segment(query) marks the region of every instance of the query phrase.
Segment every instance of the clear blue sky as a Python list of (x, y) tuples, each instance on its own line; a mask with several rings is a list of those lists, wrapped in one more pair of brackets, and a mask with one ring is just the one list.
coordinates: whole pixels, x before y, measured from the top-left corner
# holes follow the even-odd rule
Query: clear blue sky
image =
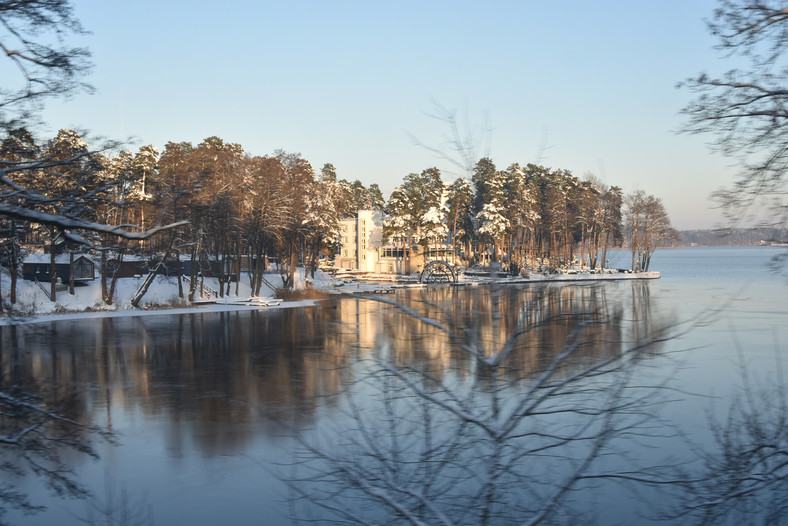
[(486, 114), (491, 130), (487, 152), (499, 168), (531, 162), (568, 170), (581, 177), (590, 172), (628, 192), (639, 189), (662, 197), (677, 229), (711, 227), (721, 218), (708, 199), (711, 191), (732, 181), (735, 173), (730, 161), (708, 151), (705, 138), (675, 134), (683, 121), (678, 112), (692, 96), (674, 85), (701, 70), (718, 71), (726, 68), (714, 51), (704, 23), (716, 5), (714, 0), (618, 1), (421, 1), (207, 2), (75, 0), (77, 15), (91, 34), (78, 41), (92, 50), (95, 69), (90, 79), (97, 93), (48, 104), (44, 117), (51, 128), (78, 127), (112, 139), (135, 138), (129, 149), (148, 143), (162, 148), (168, 141), (198, 142), (212, 135), (240, 144), (252, 155), (268, 155), (278, 148), (302, 154), (318, 170), (326, 162), (335, 164), (340, 178), (379, 184), (386, 195), (409, 173), (438, 165), (451, 180), (450, 166), (413, 142), (410, 133), (431, 146), (446, 148), (447, 126), (427, 115), (432, 109), (431, 99), (467, 114), (472, 125), (481, 125)]

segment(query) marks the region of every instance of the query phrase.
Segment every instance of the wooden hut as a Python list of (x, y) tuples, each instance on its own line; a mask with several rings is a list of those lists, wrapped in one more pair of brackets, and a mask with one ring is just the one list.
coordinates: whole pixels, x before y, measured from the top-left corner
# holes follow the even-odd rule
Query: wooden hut
[[(32, 281), (37, 280), (41, 282), (50, 282), (52, 278), (50, 275), (50, 254), (35, 254), (25, 259), (22, 266), (23, 274), (23, 279)], [(95, 279), (95, 263), (84, 255), (74, 255), (74, 284), (90, 281)], [(60, 278), (61, 283), (68, 284), (71, 276), (69, 254), (60, 254), (56, 256), (55, 267), (55, 279)]]

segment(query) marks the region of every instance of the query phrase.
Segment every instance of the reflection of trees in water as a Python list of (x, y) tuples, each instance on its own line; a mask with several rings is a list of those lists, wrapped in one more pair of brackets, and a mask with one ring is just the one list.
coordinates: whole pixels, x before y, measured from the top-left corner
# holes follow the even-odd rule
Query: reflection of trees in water
[[(450, 329), (455, 340), (453, 346), (445, 334), (417, 317), (389, 316), (382, 318), (379, 338), (386, 338), (391, 348), (387, 357), (395, 364), (431, 370), (433, 374), (441, 375), (448, 371), (458, 375), (469, 374), (475, 367), (474, 360), (456, 344), (470, 345), (485, 357), (494, 354), (507, 344), (515, 347), (502, 365), (512, 375), (533, 375), (543, 370), (563, 348), (567, 338), (580, 324), (584, 324), (584, 339), (581, 352), (575, 353), (574, 362), (583, 363), (612, 356), (620, 352), (623, 345), (634, 345), (641, 341), (650, 342), (673, 321), (652, 313), (651, 299), (648, 294), (648, 284), (633, 288), (628, 298), (610, 297), (608, 285), (595, 283), (587, 285), (540, 285), (468, 288), (444, 287), (418, 291), (396, 298), (410, 307), (420, 316), (441, 322)], [(392, 306), (382, 306), (388, 312), (395, 310)]]
[[(44, 324), (23, 327), (13, 326), (0, 327), (0, 389), (19, 388), (27, 393), (42, 397), (48, 404), (59, 404), (67, 417), (84, 422), (87, 417), (84, 398), (86, 394), (84, 389), (75, 389), (75, 385), (85, 385), (91, 372), (83, 370), (79, 365), (79, 355), (83, 346), (88, 348), (96, 341), (92, 332), (68, 326), (57, 327)], [(29, 352), (41, 342), (48, 342), (45, 348), (35, 353)], [(68, 343), (78, 342), (77, 347)]]
[[(167, 424), (170, 454), (179, 455), (188, 442), (210, 455), (238, 452), (269, 421), (285, 421), (294, 429), (314, 427), (321, 443), (308, 442), (293, 480), (293, 493), (310, 501), (317, 517), (354, 523), (373, 518), (392, 523), (404, 517), (429, 523), (585, 522), (588, 502), (609, 488), (605, 481), (632, 478), (662, 482), (653, 466), (637, 467), (642, 459), (630, 439), (645, 439), (651, 446), (666, 431), (651, 415), (660, 402), (661, 385), (645, 386), (638, 364), (660, 360), (660, 343), (677, 321), (652, 298), (646, 281), (603, 285), (547, 285), (461, 289), (447, 287), (398, 293), (396, 305), (363, 298), (341, 298), (307, 309), (105, 319), (0, 327), (0, 393), (24, 393), (16, 399), (87, 424), (113, 426), (113, 411), (138, 411)], [(671, 518), (697, 513), (710, 523), (734, 510), (747, 517), (752, 506), (784, 514), (784, 456), (785, 400), (774, 397), (733, 407), (730, 422), (717, 428), (721, 454), (707, 456), (707, 471), (695, 478)], [(96, 431), (13, 405), (3, 405), (0, 438), (14, 436), (36, 419), (46, 425), (48, 434), (74, 441), (72, 450), (29, 443), (36, 458), (66, 485), (78, 481), (68, 469), (79, 464)], [(29, 505), (12, 483), (0, 481), (0, 502)], [(1, 451), (7, 461), (25, 460), (8, 444)], [(414, 311), (403, 316), (402, 306)]]
[(90, 403), (90, 389), (96, 374), (95, 362), (82, 360), (83, 350), (97, 347), (98, 337), (89, 327), (49, 324), (38, 324), (27, 326), (0, 326), (0, 392), (15, 388), (39, 399), (44, 406), (57, 411), (59, 415), (87, 425), (91, 424)]
[[(105, 430), (87, 425), (86, 397), (81, 389), (74, 389), (84, 378), (76, 365), (75, 354), (54, 345), (47, 349), (47, 360), (26, 350), (43, 335), (48, 336), (46, 327), (26, 332), (15, 326), (0, 326), (0, 472), (4, 476), (0, 480), (0, 516), (9, 508), (16, 508), (28, 513), (43, 509), (18, 489), (16, 477), (34, 475), (43, 486), (60, 496), (71, 497), (85, 497), (87, 493), (72, 467), (88, 457), (95, 457), (92, 440), (111, 437)], [(82, 335), (67, 330), (55, 335), (60, 338), (78, 337)]]
[(254, 426), (244, 425), (261, 422), (261, 410), (268, 419), (281, 419), (296, 423), (310, 420), (317, 406), (331, 400), (321, 398), (323, 394), (340, 389), (344, 382), (346, 353), (334, 336), (325, 332), (336, 326), (330, 321), (337, 315), (334, 309), (307, 308), (295, 309), (127, 318), (107, 318), (70, 322), (1, 327), (0, 378), (4, 385), (17, 385), (30, 392), (46, 391), (48, 400), (70, 399), (69, 416), (84, 422), (96, 421), (111, 428), (113, 424), (113, 410), (138, 411), (168, 423), (170, 450), (178, 456), (187, 436), (208, 454), (238, 449), (255, 434)]
[[(436, 320), (449, 330), (439, 330), (415, 316), (402, 316), (397, 306), (356, 298), (331, 299), (314, 308), (98, 319), (0, 328), (0, 382), (38, 392), (45, 385), (52, 400), (69, 400), (68, 415), (83, 422), (113, 426), (113, 411), (140, 412), (167, 425), (168, 452), (179, 457), (187, 444), (195, 444), (205, 455), (226, 454), (243, 449), (262, 425), (284, 421), (294, 429), (316, 422), (319, 414), (347, 425), (339, 410), (351, 410), (347, 401), (331, 395), (348, 391), (360, 413), (370, 408), (368, 400), (388, 400), (388, 409), (375, 416), (384, 420), (370, 427), (369, 436), (383, 444), (395, 437), (399, 448), (405, 438), (429, 445), (422, 455), (442, 449), (444, 456), (422, 472), (448, 498), (456, 497), (459, 486), (448, 482), (471, 469), (495, 474), (496, 468), (473, 459), (492, 446), (508, 449), (492, 431), (498, 424), (480, 425), (459, 417), (458, 409), (412, 397), (416, 387), (451, 404), (462, 400), (469, 415), (487, 415), (494, 407), (497, 417), (518, 407), (523, 382), (535, 380), (550, 367), (549, 385), (567, 378), (582, 390), (562, 392), (562, 403), (578, 404), (588, 397), (610, 398), (608, 391), (594, 384), (586, 374), (591, 367), (611, 359), (615, 374), (621, 371), (617, 361), (633, 343), (631, 337), (648, 340), (656, 314), (647, 317), (649, 298), (644, 292), (631, 298), (640, 315), (628, 315), (629, 296), (610, 298), (606, 286), (580, 286), (484, 287), (469, 289), (447, 287), (401, 293), (396, 298), (425, 318)], [(540, 402), (539, 409), (556, 411), (557, 417), (541, 416), (538, 423), (528, 408), (528, 423), (548, 428), (567, 415), (566, 405), (552, 406)], [(517, 485), (514, 457), (499, 457), (507, 485)], [(600, 427), (592, 431), (566, 428), (575, 441), (588, 431), (590, 442), (598, 438)], [(494, 369), (483, 365), (511, 345)], [(576, 345), (570, 356), (556, 360), (569, 341)], [(507, 439), (523, 431), (519, 423), (506, 432)], [(542, 468), (528, 464), (535, 475)], [(445, 388), (457, 389), (453, 399)], [(555, 447), (544, 442), (545, 452)]]
[[(641, 470), (625, 455), (634, 443), (630, 439), (652, 435), (659, 424), (651, 416), (659, 401), (662, 386), (631, 383), (639, 357), (665, 334), (650, 325), (653, 319), (639, 314), (625, 315), (628, 298), (609, 299), (605, 285), (466, 289), (446, 288), (400, 295), (395, 302), (384, 297), (367, 300), (382, 304), (381, 334), (366, 373), (345, 389), (343, 402), (346, 418), (326, 423), (314, 433), (320, 439), (306, 439), (287, 476), (295, 500), (303, 502), (297, 519), (335, 520), (341, 523), (493, 524), (590, 522), (591, 493), (606, 481), (653, 477), (656, 472)], [(648, 296), (633, 288), (633, 305), (642, 312)], [(627, 341), (625, 334), (636, 334), (636, 341)]]
[[(296, 310), (134, 318), (109, 318), (71, 322), (0, 327), (0, 393), (15, 386), (29, 393), (40, 393), (43, 407), (52, 408), (83, 423), (94, 421), (111, 428), (121, 414), (139, 412), (164, 423), (164, 437), (169, 454), (180, 457), (188, 447), (196, 447), (205, 455), (230, 454), (242, 448), (259, 433), (260, 409), (270, 418), (287, 418), (290, 422), (310, 419), (323, 391), (341, 387), (344, 357), (322, 351), (325, 324), (318, 308)], [(40, 472), (50, 470), (43, 482), (71, 495), (87, 496), (69, 469), (82, 461), (68, 447), (88, 445), (93, 431), (80, 426), (58, 426), (56, 422), (43, 428), (60, 442), (49, 444), (27, 440), (24, 444)], [(146, 509), (137, 509), (137, 494), (128, 500), (90, 499), (88, 521), (102, 522), (139, 511), (139, 523), (151, 522)], [(19, 508), (30, 508), (25, 495), (17, 492), (13, 477), (0, 479), (0, 514), (7, 503)], [(4, 467), (24, 473), (30, 469), (16, 446), (5, 445), (0, 451), (9, 461)], [(16, 426), (0, 417), (0, 438), (19, 435), (19, 425), (42, 419), (27, 411)], [(298, 410), (282, 410), (289, 405), (296, 406)], [(0, 401), (4, 411), (11, 408)]]
[[(412, 317), (390, 315), (397, 309), (363, 299), (349, 298), (327, 302), (316, 308), (103, 319), (1, 327), (0, 380), (2, 387), (16, 385), (30, 392), (46, 391), (50, 400), (68, 401), (67, 417), (112, 427), (112, 407), (134, 410), (171, 422), (173, 445), (179, 449), (183, 432), (199, 437), (206, 452), (241, 446), (253, 432), (249, 427), (244, 433), (221, 424), (259, 422), (261, 409), (266, 420), (287, 421), (294, 425), (310, 421), (318, 408), (334, 402), (327, 395), (342, 391), (352, 373), (346, 366), (360, 358), (386, 353), (392, 364), (427, 371), (438, 379), (449, 373), (454, 378), (464, 378), (478, 370), (474, 358), (459, 348), (456, 341), (475, 346), (485, 356), (500, 348), (518, 327), (529, 327), (516, 339), (515, 348), (503, 365), (510, 376), (533, 375), (549, 363), (578, 323), (605, 321), (587, 325), (583, 355), (587, 361), (619, 351), (624, 307), (620, 301), (609, 301), (605, 286), (574, 286), (484, 287), (472, 288), (437, 287), (397, 296), (420, 314), (451, 326), (458, 341)], [(633, 311), (647, 311), (650, 298), (643, 292), (632, 295)], [(643, 332), (638, 337), (649, 338), (650, 317), (639, 315), (632, 329)], [(104, 409), (92, 413), (94, 405)]]
[[(134, 360), (139, 369), (135, 386), (149, 402), (142, 405), (143, 410), (165, 418), (170, 426), (171, 447), (179, 452), (184, 440), (183, 433), (188, 433), (207, 454), (214, 454), (237, 450), (255, 435), (255, 427), (248, 424), (261, 422), (261, 412), (265, 423), (274, 420), (296, 423), (310, 420), (323, 393), (336, 391), (342, 385), (343, 357), (324, 348), (326, 322), (320, 308), (260, 312), (232, 312), (176, 317), (172, 335), (165, 343), (157, 342), (147, 347), (144, 355)], [(144, 323), (150, 318), (139, 318)]]

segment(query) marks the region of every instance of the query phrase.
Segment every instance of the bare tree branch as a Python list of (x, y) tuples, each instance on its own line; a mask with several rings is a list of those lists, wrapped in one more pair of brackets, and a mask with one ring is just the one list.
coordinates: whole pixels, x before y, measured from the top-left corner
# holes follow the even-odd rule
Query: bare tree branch
[[(646, 329), (642, 338), (625, 347), (610, 333), (609, 352), (590, 360), (584, 357), (595, 334), (606, 334), (612, 321), (599, 317), (595, 309), (573, 315), (554, 313), (537, 317), (532, 325), (522, 321), (511, 326), (507, 315), (500, 322), (505, 337), (499, 339), (483, 333), (490, 345), (484, 345), (452, 302), (400, 303), (376, 296), (368, 300), (396, 309), (397, 316), (413, 323), (413, 330), (442, 337), (427, 340), (436, 345), (444, 338), (474, 372), (431, 370), (429, 365), (393, 359), (386, 350), (372, 360), (366, 374), (344, 392), (349, 424), (321, 436), (339, 437), (324, 445), (305, 440), (303, 454), (287, 481), (301, 499), (321, 509), (339, 523), (388, 524), (399, 520), (409, 524), (475, 524), (572, 522), (576, 512), (569, 503), (572, 495), (589, 483), (606, 481), (648, 485), (668, 479), (653, 469), (632, 470), (633, 463), (625, 462), (626, 469), (600, 469), (602, 460), (614, 454), (627, 439), (655, 438), (668, 431), (654, 432), (665, 423), (657, 420), (658, 408), (672, 391), (667, 379), (649, 386), (636, 382), (636, 364), (669, 335), (656, 326)], [(549, 327), (561, 327), (563, 344), (534, 370), (518, 368), (531, 338), (538, 340)], [(501, 312), (539, 312), (540, 298), (537, 293), (531, 305), (501, 305)]]
[[(787, 210), (781, 202), (769, 202), (768, 197), (784, 195), (786, 182), (784, 175), (788, 166), (788, 152), (786, 148), (786, 127), (788, 123), (788, 89), (785, 85), (787, 72), (784, 60), (784, 52), (788, 43), (788, 8), (774, 0), (720, 0), (720, 5), (709, 25), (710, 32), (719, 39), (717, 47), (725, 58), (743, 59), (746, 63), (739, 69), (732, 69), (722, 76), (712, 76), (702, 73), (679, 84), (698, 95), (682, 111), (688, 119), (681, 131), (696, 134), (707, 134), (713, 138), (713, 148), (736, 160), (742, 168), (738, 179), (732, 187), (717, 191), (713, 195), (734, 222), (753, 219), (769, 224), (781, 224), (788, 220)], [(770, 209), (770, 214), (758, 214), (765, 206)]]

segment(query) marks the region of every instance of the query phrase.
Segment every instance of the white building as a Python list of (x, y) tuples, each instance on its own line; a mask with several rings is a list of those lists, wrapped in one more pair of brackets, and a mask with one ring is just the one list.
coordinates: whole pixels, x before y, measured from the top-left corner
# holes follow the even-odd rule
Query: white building
[(385, 272), (379, 264), (379, 250), (382, 244), (383, 221), (384, 215), (382, 211), (360, 210), (355, 218), (348, 218), (340, 221), (340, 239), (342, 247), (340, 253), (335, 256), (336, 267), (371, 272)]
[[(385, 215), (382, 211), (360, 210), (356, 218), (347, 218), (340, 221), (340, 234), (341, 250), (335, 256), (335, 268), (340, 268), (380, 274), (404, 274), (410, 272), (420, 272), (428, 261), (439, 259), (454, 264), (454, 255), (450, 246), (427, 247), (426, 254), (419, 245), (408, 249), (400, 244), (388, 243), (384, 245), (382, 241), (383, 225)], [(408, 265), (409, 253), (413, 249), (413, 258)]]

